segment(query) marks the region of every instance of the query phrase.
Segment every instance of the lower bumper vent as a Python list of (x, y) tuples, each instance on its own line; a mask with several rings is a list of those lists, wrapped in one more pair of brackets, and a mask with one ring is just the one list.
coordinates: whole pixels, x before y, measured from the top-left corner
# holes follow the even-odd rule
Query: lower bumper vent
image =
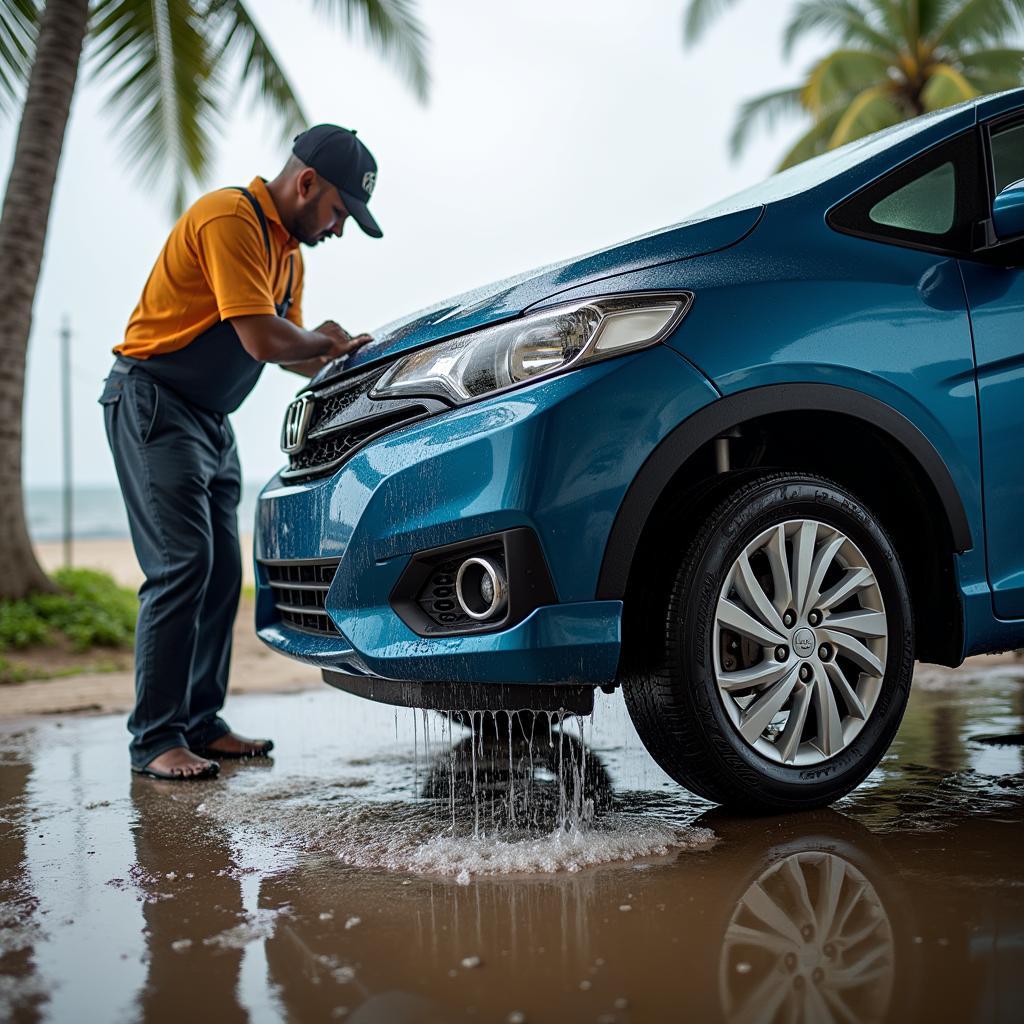
[(326, 596), (339, 564), (339, 559), (307, 560), (262, 562), (274, 597), (274, 602), (283, 622), (291, 627), (315, 634), (337, 636), (339, 632), (325, 609)]

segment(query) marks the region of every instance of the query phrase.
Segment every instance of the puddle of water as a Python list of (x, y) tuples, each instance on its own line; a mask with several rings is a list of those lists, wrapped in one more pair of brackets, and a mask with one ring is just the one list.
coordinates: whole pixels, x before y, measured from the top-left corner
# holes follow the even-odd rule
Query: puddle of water
[(532, 720), (532, 740), (521, 723), (470, 721), (467, 728), (433, 715), (387, 709), (333, 691), (235, 700), (229, 707), (233, 725), (258, 734), (274, 721), (275, 762), (226, 766), (214, 783), (182, 786), (129, 777), (121, 719), (50, 720), (0, 735), (0, 1020), (176, 1020), (194, 1016), (197, 991), (209, 1019), (385, 1022), (482, 1021), (736, 1021), (1015, 1021), (1024, 1018), (1024, 749), (977, 739), (1018, 735), (1024, 726), (1024, 672), (1002, 665), (996, 673), (930, 674), (915, 693), (895, 747), (865, 785), (829, 812), (751, 820), (735, 819), (677, 788), (640, 747), (619, 699), (602, 699), (594, 722)]
[[(412, 799), (366, 800), (367, 778), (339, 779), (326, 784), (321, 774), (282, 780), (264, 775), (203, 800), (200, 811), (230, 830), (255, 822), (262, 842), (281, 848), (331, 854), (349, 866), (455, 878), (461, 885), (478, 875), (572, 872), (595, 865), (664, 856), (672, 850), (691, 849), (714, 842), (713, 832), (649, 814), (645, 816), (612, 809), (612, 783), (603, 765), (584, 740), (586, 725), (577, 718), (547, 715), (499, 716), (479, 712), (462, 715), (464, 730), (443, 716), (422, 712), (411, 714), (413, 732)], [(348, 758), (349, 767), (394, 766), (395, 754), (388, 758)], [(408, 772), (408, 757), (396, 760)]]
[(461, 885), (480, 875), (572, 872), (594, 865), (663, 856), (674, 850), (693, 848), (714, 842), (710, 829), (678, 826), (652, 818), (612, 812), (584, 827), (501, 830), (476, 827), (472, 813), (458, 816), (455, 826), (432, 805), (399, 803), (364, 803), (349, 799), (324, 802), (311, 784), (297, 791), (293, 783), (278, 789), (270, 786), (248, 794), (226, 794), (205, 802), (204, 812), (229, 829), (241, 827), (247, 822), (261, 822), (260, 841), (306, 852), (332, 854), (344, 865), (426, 875), (455, 877)]

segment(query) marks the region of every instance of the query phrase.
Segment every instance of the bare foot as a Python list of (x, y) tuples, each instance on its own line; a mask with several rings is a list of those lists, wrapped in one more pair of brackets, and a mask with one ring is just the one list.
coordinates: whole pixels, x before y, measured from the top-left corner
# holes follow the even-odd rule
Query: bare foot
[(229, 758), (241, 758), (261, 756), (265, 756), (272, 750), (274, 745), (272, 741), (267, 739), (252, 739), (241, 736), (232, 732), (227, 732), (206, 746), (205, 751), (211, 755)]
[(206, 777), (216, 774), (218, 767), (216, 763), (198, 756), (186, 747), (179, 747), (168, 750), (154, 758), (145, 766), (145, 770), (183, 779)]

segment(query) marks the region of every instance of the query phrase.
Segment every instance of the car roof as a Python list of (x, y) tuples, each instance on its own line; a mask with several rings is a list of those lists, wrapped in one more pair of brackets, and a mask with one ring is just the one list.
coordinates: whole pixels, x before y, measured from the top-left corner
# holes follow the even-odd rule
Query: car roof
[(977, 119), (981, 121), (1000, 114), (1024, 107), (1024, 88), (1017, 88), (999, 93), (984, 96), (975, 100), (977, 112)]

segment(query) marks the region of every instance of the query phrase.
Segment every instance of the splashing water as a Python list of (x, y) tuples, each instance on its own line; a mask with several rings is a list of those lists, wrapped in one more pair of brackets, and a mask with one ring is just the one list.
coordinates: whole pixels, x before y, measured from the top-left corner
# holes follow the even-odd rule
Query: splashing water
[(331, 854), (348, 866), (452, 877), (465, 884), (472, 876), (572, 872), (594, 865), (668, 855), (675, 850), (707, 846), (715, 838), (709, 829), (676, 826), (663, 820), (613, 812), (602, 816), (587, 829), (521, 830), (514, 832), (484, 831), (474, 834), (471, 817), (454, 830), (446, 823), (443, 828), (427, 803), (361, 803), (350, 798), (332, 802), (320, 800), (314, 783), (303, 792), (288, 784), (241, 795), (225, 795), (208, 802), (207, 812), (228, 824), (251, 829), (253, 821), (263, 823), (257, 829), (272, 842), (306, 852)]
[(341, 781), (326, 783), (322, 777), (241, 786), (208, 801), (208, 812), (230, 825), (249, 826), (258, 821), (271, 842), (311, 852), (332, 854), (347, 865), (452, 877), (462, 884), (479, 875), (573, 872), (592, 865), (668, 855), (675, 850), (707, 845), (715, 838), (708, 829), (683, 826), (653, 815), (628, 814), (615, 809), (610, 777), (600, 759), (592, 751), (593, 724), (567, 713), (462, 711), (444, 715), (417, 710), (412, 712), (414, 800), (374, 800)]
[[(529, 831), (584, 831), (592, 824), (597, 810), (610, 801), (611, 783), (602, 765), (588, 751), (583, 718), (558, 712), (501, 712), (463, 711), (441, 718), (441, 740), (445, 756), (434, 756), (430, 734), (430, 712), (421, 712), (428, 764), (422, 787), (418, 764), (415, 773), (418, 796), (446, 805), (453, 831), (459, 831), (460, 817), (472, 812), (472, 834), (475, 838)], [(453, 724), (468, 728), (469, 736), (452, 738)]]

